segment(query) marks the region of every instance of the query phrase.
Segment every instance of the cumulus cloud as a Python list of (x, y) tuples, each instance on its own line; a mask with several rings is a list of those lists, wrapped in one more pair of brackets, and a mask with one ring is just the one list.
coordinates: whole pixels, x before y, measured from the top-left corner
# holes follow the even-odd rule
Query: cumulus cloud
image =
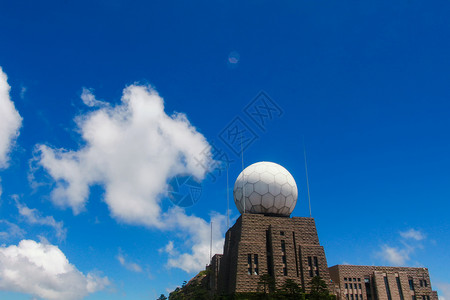
[[(182, 209), (177, 208), (163, 212), (161, 206), (161, 199), (167, 195), (167, 182), (176, 175), (191, 176), (200, 182), (214, 165), (209, 145), (205, 138), (188, 120), (183, 113), (165, 114), (163, 100), (154, 89), (148, 86), (132, 85), (124, 89), (121, 104), (115, 106), (99, 104), (91, 90), (84, 89), (82, 96), (83, 103), (96, 109), (76, 118), (76, 122), (84, 143), (78, 150), (59, 149), (44, 145), (37, 145), (35, 162), (49, 173), (56, 183), (51, 193), (51, 199), (55, 204), (71, 208), (76, 215), (84, 209), (92, 185), (102, 185), (105, 191), (104, 200), (108, 206), (112, 217), (121, 222), (148, 226), (164, 230), (171, 230), (184, 235), (185, 244), (179, 245), (180, 251), (171, 253), (168, 266), (177, 267), (189, 272), (203, 268), (209, 259), (209, 223), (195, 216), (187, 216)], [(222, 237), (218, 228), (215, 232), (214, 251), (221, 251)], [(216, 216), (218, 225), (220, 218)]]
[(128, 270), (135, 272), (142, 272), (142, 267), (136, 263), (128, 261), (125, 257), (123, 253), (119, 250), (119, 254), (116, 257), (120, 264), (126, 268)]
[(56, 246), (45, 243), (41, 243), (30, 240), (22, 240), (17, 246), (13, 245), (6, 247), (0, 247), (0, 290), (20, 292), (30, 294), (34, 296), (46, 299), (80, 299), (93, 292), (104, 289), (109, 283), (108, 277), (101, 277), (93, 273), (89, 273), (85, 275), (78, 270), (74, 265), (70, 264), (63, 252)]
[[(37, 145), (38, 163), (56, 180), (56, 186), (51, 195), (53, 202), (59, 205), (71, 207), (76, 214), (82, 211), (88, 198), (90, 185), (101, 184), (105, 187), (105, 200), (114, 218), (127, 223), (142, 224), (150, 226), (165, 227), (160, 218), (160, 198), (166, 193), (168, 179), (179, 174), (193, 175), (197, 180), (203, 179), (207, 171), (198, 162), (199, 154), (210, 146), (204, 136), (193, 127), (184, 114), (178, 113), (170, 116), (165, 113), (163, 99), (150, 87), (132, 85), (124, 90), (121, 104), (115, 107), (103, 107), (76, 118), (79, 130), (86, 144), (77, 151), (51, 148), (45, 145)], [(212, 164), (210, 151), (206, 150), (206, 163)]]
[[(8, 167), (9, 155), (10, 152), (15, 140), (18, 136), (20, 127), (21, 127), (22, 119), (10, 98), (9, 91), (10, 93), (10, 87), (7, 81), (7, 76), (0, 66), (0, 169)], [(0, 185), (0, 197), (2, 192)]]
[(55, 230), (55, 234), (59, 241), (65, 240), (67, 232), (66, 227), (65, 229), (62, 221), (57, 222), (52, 216), (42, 216), (40, 212), (36, 209), (31, 209), (25, 205), (16, 200), (16, 205), (18, 209), (20, 215), (30, 224), (42, 225), (51, 227)]

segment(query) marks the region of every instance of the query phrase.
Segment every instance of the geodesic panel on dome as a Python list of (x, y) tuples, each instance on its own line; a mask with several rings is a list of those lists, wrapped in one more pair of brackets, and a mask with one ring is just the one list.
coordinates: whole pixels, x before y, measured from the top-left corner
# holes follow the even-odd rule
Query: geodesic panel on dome
[(240, 212), (243, 213), (245, 208), (245, 213), (256, 213), (289, 216), (295, 207), (297, 201), (298, 193), (297, 187), (294, 179), (288, 171), (280, 165), (270, 162), (258, 162), (244, 169), (238, 177), (235, 183), (233, 192), (235, 204)]

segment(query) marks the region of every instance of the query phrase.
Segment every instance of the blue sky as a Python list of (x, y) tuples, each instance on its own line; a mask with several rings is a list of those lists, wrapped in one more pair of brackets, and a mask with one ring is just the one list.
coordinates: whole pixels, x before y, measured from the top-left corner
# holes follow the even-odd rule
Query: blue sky
[[(250, 136), (244, 155), (244, 165), (264, 160), (279, 163), (292, 172), (299, 189), (299, 200), (292, 216), (308, 216), (303, 148), (306, 144), (313, 216), (330, 266), (343, 263), (358, 264), (421, 266), (429, 267), (433, 288), (438, 290), (442, 299), (450, 300), (449, 252), (450, 110), (450, 39), (450, 4), (446, 1), (427, 3), (420, 1), (337, 2), (325, 1), (286, 1), (282, 3), (266, 1), (113, 1), (0, 1), (0, 179), (0, 259), (5, 267), (0, 274), (0, 298), (27, 299), (34, 297), (53, 299), (153, 299), (191, 278), (209, 259), (209, 223), (213, 221), (215, 250), (220, 251), (226, 223), (226, 176), (214, 162), (226, 156), (231, 160), (229, 175), (231, 186), (241, 170), (240, 158), (230, 149), (236, 145), (222, 133), (241, 125)], [(201, 179), (201, 195), (194, 205), (183, 208), (174, 206), (167, 193), (167, 183), (183, 174)], [(259, 110), (266, 114), (263, 119), (250, 117), (263, 98), (275, 111)], [(30, 278), (24, 283), (3, 272), (8, 268)], [(232, 224), (239, 213), (231, 201)], [(68, 276), (59, 281), (57, 274)]]

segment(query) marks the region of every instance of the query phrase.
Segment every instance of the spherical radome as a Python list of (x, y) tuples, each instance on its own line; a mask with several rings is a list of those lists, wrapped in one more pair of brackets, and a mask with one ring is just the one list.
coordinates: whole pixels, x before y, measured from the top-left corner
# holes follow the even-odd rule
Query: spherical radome
[(295, 207), (297, 201), (298, 193), (297, 186), (293, 177), (283, 166), (270, 162), (258, 162), (249, 166), (242, 171), (235, 182), (233, 193), (235, 204), (242, 215), (244, 208), (246, 213), (264, 214), (284, 216), (289, 216)]

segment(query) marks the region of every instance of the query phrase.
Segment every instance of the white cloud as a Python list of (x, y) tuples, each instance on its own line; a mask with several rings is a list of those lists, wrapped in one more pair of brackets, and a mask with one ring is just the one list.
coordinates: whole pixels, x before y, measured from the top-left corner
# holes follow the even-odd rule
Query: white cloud
[(439, 291), (439, 300), (449, 300), (450, 298), (450, 283), (437, 283), (436, 286)]
[[(21, 127), (22, 119), (10, 98), (9, 91), (10, 93), (10, 87), (7, 81), (7, 76), (0, 66), (0, 169), (8, 167), (9, 155), (10, 152), (15, 140), (18, 136), (20, 127)], [(0, 185), (0, 197), (2, 192)]]
[[(169, 243), (166, 247), (166, 251), (169, 255), (169, 259), (167, 265), (170, 268), (179, 268), (189, 273), (196, 272), (202, 269), (209, 263), (210, 253), (211, 231), (210, 223), (199, 217), (186, 215), (182, 209), (174, 208), (166, 214), (172, 216), (166, 220), (170, 226), (176, 227), (180, 235), (187, 237), (183, 246), (190, 248), (189, 252), (182, 252), (174, 249), (174, 245)], [(213, 236), (212, 255), (223, 252), (223, 236), (226, 225), (226, 216), (219, 214), (214, 214), (211, 218), (213, 225)]]
[(174, 248), (174, 243), (173, 241), (169, 241), (166, 245), (166, 246), (160, 249), (159, 248), (159, 253), (166, 253), (171, 256), (177, 255), (178, 253)]
[(0, 240), (8, 240), (14, 238), (22, 238), (24, 235), (25, 233), (26, 232), (17, 225), (6, 220), (0, 220)]
[(383, 259), (387, 261), (391, 264), (395, 266), (400, 266), (405, 264), (405, 262), (409, 260), (409, 251), (405, 249), (401, 249), (384, 245), (381, 250), (380, 254)]
[[(122, 222), (143, 225), (184, 234), (185, 244), (181, 245), (183, 250), (189, 247), (188, 253), (172, 252), (168, 265), (172, 267), (178, 267), (189, 272), (203, 268), (209, 260), (209, 223), (202, 219), (194, 216), (187, 216), (183, 209), (176, 208), (163, 213), (160, 200), (167, 195), (167, 182), (173, 177), (179, 175), (191, 176), (201, 181), (214, 163), (211, 157), (210, 147), (204, 136), (193, 127), (184, 114), (178, 113), (168, 116), (164, 110), (164, 101), (151, 87), (132, 85), (124, 89), (121, 104), (114, 107), (102, 104), (93, 111), (75, 118), (85, 144), (77, 150), (56, 149), (45, 145), (37, 145), (35, 161), (49, 173), (56, 183), (51, 195), (52, 201), (57, 205), (71, 207), (75, 214), (83, 210), (89, 195), (90, 186), (100, 184), (106, 189), (104, 199), (110, 210), (112, 217)], [(82, 96), (85, 103), (94, 106), (97, 101), (90, 90), (85, 89)], [(215, 240), (214, 251), (222, 251), (221, 247), (223, 240), (220, 230), (215, 230)]]
[(98, 107), (107, 106), (107, 103), (96, 99), (95, 94), (94, 96), (93, 91), (92, 89), (88, 89), (83, 87), (82, 91), (81, 98), (84, 104), (90, 107)]
[(417, 230), (411, 228), (411, 229), (408, 230), (403, 232), (400, 232), (401, 237), (402, 237), (405, 239), (412, 239), (418, 241), (424, 240), (426, 236), (421, 231)]
[(19, 213), (28, 223), (32, 224), (43, 225), (52, 227), (55, 231), (56, 236), (59, 241), (65, 240), (67, 232), (67, 230), (65, 229), (62, 221), (58, 222), (52, 217), (54, 216), (49, 216), (43, 217), (37, 209), (30, 209), (25, 205), (16, 200), (16, 205), (18, 209)]
[(128, 270), (135, 272), (142, 272), (142, 267), (136, 263), (132, 262), (126, 260), (125, 257), (119, 249), (119, 253), (116, 257), (120, 264), (126, 268)]
[[(56, 180), (56, 186), (51, 195), (53, 202), (62, 206), (70, 206), (76, 214), (82, 211), (88, 198), (90, 185), (101, 184), (105, 187), (105, 200), (114, 218), (127, 223), (142, 224), (161, 228), (165, 227), (160, 218), (160, 199), (166, 192), (168, 179), (179, 174), (190, 174), (199, 180), (203, 179), (207, 171), (196, 160), (205, 148), (210, 147), (205, 138), (190, 124), (185, 115), (180, 113), (169, 116), (164, 112), (163, 99), (149, 87), (132, 85), (124, 90), (122, 104), (115, 107), (103, 107), (76, 119), (81, 134), (86, 144), (76, 152), (63, 149), (54, 149), (44, 145), (38, 145), (38, 163)], [(211, 165), (212, 161), (210, 152), (206, 151), (206, 164)]]
[(398, 247), (385, 244), (381, 246), (381, 250), (377, 253), (379, 257), (383, 260), (388, 262), (393, 265), (398, 266), (402, 266), (406, 264), (410, 259), (411, 255), (419, 248), (423, 248), (422, 241), (426, 239), (426, 235), (422, 232), (411, 228), (411, 229), (405, 231), (399, 232), (400, 237), (398, 243)]
[(85, 275), (78, 270), (68, 260), (62, 251), (56, 246), (44, 243), (40, 243), (30, 240), (23, 240), (17, 245), (12, 245), (8, 247), (0, 247), (0, 290), (20, 292), (29, 294), (46, 299), (80, 299), (93, 292), (104, 289), (109, 283), (108, 277), (101, 277), (92, 273)]

